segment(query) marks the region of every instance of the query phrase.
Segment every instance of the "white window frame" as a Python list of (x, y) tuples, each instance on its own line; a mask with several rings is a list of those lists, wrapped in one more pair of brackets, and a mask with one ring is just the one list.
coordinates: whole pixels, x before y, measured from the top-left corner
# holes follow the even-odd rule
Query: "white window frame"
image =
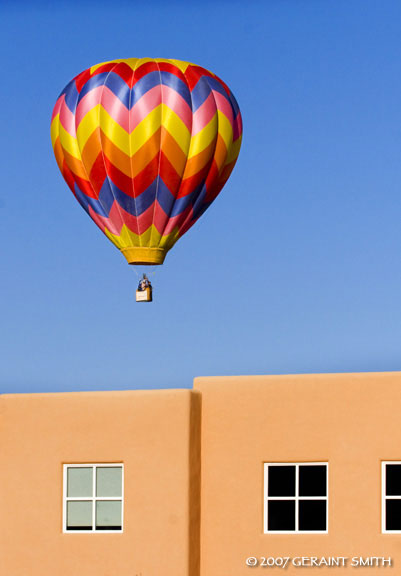
[[(63, 533), (69, 534), (71, 533), (88, 534), (99, 533), (121, 534), (124, 530), (124, 464), (120, 462), (115, 463), (95, 463), (63, 464), (63, 512), (62, 527)], [(121, 497), (100, 497), (96, 496), (96, 480), (97, 476), (96, 471), (99, 466), (99, 468), (110, 467), (117, 467), (122, 469), (122, 490)], [(92, 468), (93, 472), (93, 478), (92, 497), (83, 497), (67, 496), (67, 470), (70, 468)], [(96, 530), (96, 501), (121, 501), (121, 530)], [(67, 503), (70, 501), (88, 501), (92, 502), (92, 530), (75, 530), (67, 529)]]
[[(329, 466), (328, 462), (269, 462), (264, 464), (264, 533), (269, 535), (280, 534), (328, 534), (328, 526), (329, 522), (328, 513), (329, 477)], [(299, 466), (326, 466), (326, 496), (299, 496)], [(299, 530), (299, 500), (326, 500), (326, 530)], [(271, 500), (289, 500), (295, 502), (295, 530), (268, 530), (268, 502)], [(295, 496), (268, 496), (268, 468), (274, 466), (288, 466), (295, 467)]]
[(401, 465), (401, 461), (382, 461), (382, 472), (381, 476), (382, 492), (382, 534), (401, 534), (401, 530), (386, 530), (386, 500), (401, 500), (401, 496), (386, 496), (386, 465)]

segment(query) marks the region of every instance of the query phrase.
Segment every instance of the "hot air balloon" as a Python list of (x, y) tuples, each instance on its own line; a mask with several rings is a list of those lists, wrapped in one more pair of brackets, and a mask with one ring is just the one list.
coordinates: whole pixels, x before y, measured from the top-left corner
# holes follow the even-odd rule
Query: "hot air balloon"
[(80, 73), (62, 91), (54, 107), (51, 125), (52, 144), (60, 171), (77, 200), (101, 230), (124, 255), (129, 264), (161, 265), (167, 253), (213, 202), (229, 177), (239, 154), (242, 134), (242, 122), (238, 104), (226, 84), (214, 74), (199, 66), (178, 60), (134, 58), (100, 63)]

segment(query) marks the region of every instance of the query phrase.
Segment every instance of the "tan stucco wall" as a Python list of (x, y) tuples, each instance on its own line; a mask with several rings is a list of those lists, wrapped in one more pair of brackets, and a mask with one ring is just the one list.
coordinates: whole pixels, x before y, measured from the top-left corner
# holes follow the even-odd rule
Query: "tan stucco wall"
[[(262, 557), (299, 556), (392, 557), (394, 566), (390, 568), (287, 568), (283, 573), (291, 575), (303, 574), (370, 573), (379, 574), (385, 571), (401, 575), (401, 535), (381, 534), (381, 460), (401, 460), (401, 373), (378, 373), (374, 374), (358, 374), (197, 378), (194, 387), (202, 393), (202, 477), (201, 576), (235, 576), (281, 572), (279, 568), (248, 568), (244, 563), (248, 556)], [(329, 462), (329, 534), (285, 535), (263, 533), (263, 462), (311, 462), (316, 461)]]
[[(200, 394), (184, 390), (18, 395), (0, 396), (0, 574), (6, 576), (199, 576), (199, 475), (190, 471), (199, 469)], [(78, 533), (62, 534), (62, 468), (64, 463), (103, 463), (123, 462), (125, 479), (124, 534)]]

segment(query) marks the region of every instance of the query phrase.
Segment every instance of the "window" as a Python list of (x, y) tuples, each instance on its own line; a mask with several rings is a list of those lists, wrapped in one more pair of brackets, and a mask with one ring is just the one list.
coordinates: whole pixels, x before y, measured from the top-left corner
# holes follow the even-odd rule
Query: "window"
[(123, 464), (66, 464), (64, 468), (63, 528), (63, 532), (123, 532)]
[(264, 525), (264, 533), (327, 533), (328, 529), (328, 463), (264, 463), (264, 490), (265, 494)]
[(401, 462), (382, 462), (382, 533), (401, 533)]

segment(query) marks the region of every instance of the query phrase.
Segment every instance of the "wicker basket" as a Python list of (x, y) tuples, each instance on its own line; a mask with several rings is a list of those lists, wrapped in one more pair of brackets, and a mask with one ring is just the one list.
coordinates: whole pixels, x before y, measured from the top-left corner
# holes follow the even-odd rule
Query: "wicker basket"
[(139, 290), (136, 291), (136, 301), (139, 302), (151, 302), (152, 300), (152, 289), (149, 287), (145, 288), (147, 289), (141, 291)]

